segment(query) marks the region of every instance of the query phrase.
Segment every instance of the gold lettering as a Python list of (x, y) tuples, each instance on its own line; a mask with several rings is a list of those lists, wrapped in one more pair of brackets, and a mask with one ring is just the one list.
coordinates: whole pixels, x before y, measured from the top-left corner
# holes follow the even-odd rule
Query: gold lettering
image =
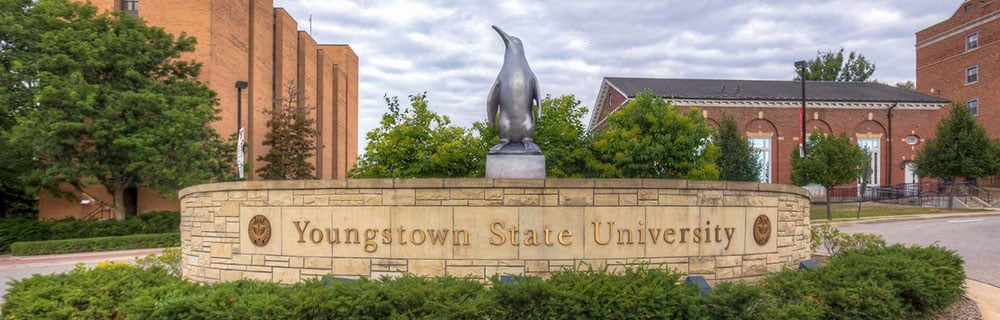
[[(358, 229), (354, 228), (347, 228), (349, 229), (345, 229), (345, 238), (344, 243), (347, 244), (360, 244), (360, 238)], [(352, 233), (353, 235), (353, 241), (351, 240), (352, 238)]]
[(636, 231), (639, 236), (638, 244), (645, 244), (645, 234), (642, 227), (644, 223), (640, 220), (638, 223), (640, 227), (637, 229), (636, 230)]
[(364, 248), (365, 252), (370, 253), (374, 253), (377, 249), (377, 242), (373, 240), (378, 236), (378, 229), (365, 229), (365, 244)]
[(551, 242), (550, 235), (551, 231), (550, 227), (546, 226), (543, 230), (544, 236), (544, 240), (546, 245), (548, 246), (552, 246), (554, 244)]
[(510, 235), (510, 242), (512, 246), (519, 246), (518, 233), (518, 228), (515, 226), (509, 229)]
[(469, 240), (469, 234), (468, 230), (464, 229), (458, 230), (452, 230), (453, 236), (453, 245), (457, 246), (459, 245), (463, 245), (467, 246), (470, 245)]
[(668, 237), (670, 236), (673, 236), (675, 233), (675, 229), (671, 228), (668, 228), (664, 233), (664, 239), (665, 243), (669, 244), (673, 244), (676, 240), (672, 240)]
[(572, 243), (565, 238), (567, 238), (572, 236), (573, 234), (571, 230), (565, 229), (561, 231), (560, 231), (557, 237), (559, 243), (564, 246), (568, 246)]
[[(630, 229), (625, 229), (619, 228), (621, 229), (617, 229), (618, 235), (618, 244), (633, 244), (632, 237), (632, 233)], [(627, 236), (627, 242), (625, 239), (624, 241), (626, 234)]]
[(700, 243), (701, 241), (702, 235), (701, 231), (703, 230), (700, 228), (695, 228), (692, 233), (693, 233), (693, 242), (696, 243)]
[[(706, 243), (710, 243), (711, 242), (711, 238), (710, 233), (711, 229), (710, 227), (706, 227), (704, 232), (705, 238), (704, 242)], [(710, 221), (706, 221), (706, 225), (710, 225)]]
[(449, 229), (433, 230), (435, 229), (428, 229), (427, 231), (430, 235), (431, 241), (432, 239), (432, 244), (441, 244), (441, 245), (445, 244), (448, 235)]
[(594, 228), (594, 241), (599, 245), (606, 245), (610, 243), (611, 239), (610, 239), (612, 231), (611, 231), (614, 224), (613, 220), (608, 222), (608, 239), (602, 242), (600, 238), (600, 225), (603, 224), (601, 221), (592, 221)]
[(332, 234), (330, 228), (326, 228), (326, 236), (329, 244), (339, 244), (340, 242), (339, 235), (340, 237), (340, 230), (341, 229), (337, 228), (332, 229)]
[(309, 225), (310, 221), (305, 221), (305, 224), (300, 227), (300, 221), (292, 221), (295, 226), (299, 234), (299, 238), (298, 243), (305, 243), (304, 237), (304, 233), (306, 229), (307, 226)]
[[(536, 233), (533, 229), (529, 229), (525, 231), (524, 230), (525, 238), (523, 244), (526, 246), (538, 246), (539, 244)], [(530, 235), (529, 237), (529, 233), (530, 231)]]
[(721, 242), (721, 237), (720, 239), (721, 233), (721, 231), (720, 233), (722, 227), (718, 225), (715, 228), (715, 242)]
[[(653, 244), (656, 244), (663, 229), (659, 228), (654, 229), (650, 228), (647, 228), (647, 231), (650, 235), (650, 239), (652, 240)], [(656, 232), (654, 234), (653, 230), (654, 231)]]
[[(310, 232), (310, 240), (314, 243), (318, 243), (322, 241), (323, 239), (323, 231), (317, 228), (313, 228)], [(317, 234), (319, 238), (317, 240)]]
[(405, 245), (408, 243), (405, 241), (404, 234), (405, 230), (407, 230), (400, 226), (401, 227), (397, 228), (398, 233), (399, 241), (401, 245)]
[(725, 250), (729, 250), (728, 249), (731, 244), (731, 241), (734, 235), (735, 231), (736, 228), (734, 227), (730, 228), (725, 228), (725, 232), (727, 236), (727, 244), (725, 248)]
[(686, 243), (686, 233), (691, 230), (689, 229), (691, 228), (680, 228), (680, 243)]
[(382, 230), (382, 243), (388, 245), (392, 243), (392, 230), (387, 228)]
[[(421, 245), (425, 242), (427, 237), (423, 230), (419, 229), (414, 229), (410, 234), (410, 242), (415, 245)], [(418, 233), (419, 232), (421, 238), (419, 242), (415, 240), (415, 236), (414, 235)]]
[(489, 243), (492, 245), (497, 246), (503, 245), (506, 241), (505, 239), (505, 235), (502, 230), (504, 228), (504, 224), (501, 222), (496, 222), (491, 225), (491, 233), (497, 237), (496, 241), (492, 238), (489, 239)]

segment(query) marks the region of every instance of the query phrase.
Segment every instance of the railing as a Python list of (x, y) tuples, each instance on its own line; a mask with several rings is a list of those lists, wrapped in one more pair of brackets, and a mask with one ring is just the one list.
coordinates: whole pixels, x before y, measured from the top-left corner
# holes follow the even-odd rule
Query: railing
[(115, 217), (114, 213), (111, 206), (107, 203), (103, 201), (96, 200), (96, 207), (92, 210), (84, 215), (82, 219), (84, 220), (93, 219), (101, 220), (114, 219)]
[(873, 202), (928, 206), (946, 207), (950, 190), (955, 199), (964, 203), (968, 206), (975, 206), (980, 205), (989, 206), (992, 202), (992, 193), (988, 190), (969, 182), (956, 183), (952, 184), (932, 182), (931, 183), (907, 184), (901, 184), (890, 186), (868, 186), (863, 190), (859, 187), (842, 187), (832, 188), (823, 192), (811, 192), (815, 202), (845, 203), (850, 202)]

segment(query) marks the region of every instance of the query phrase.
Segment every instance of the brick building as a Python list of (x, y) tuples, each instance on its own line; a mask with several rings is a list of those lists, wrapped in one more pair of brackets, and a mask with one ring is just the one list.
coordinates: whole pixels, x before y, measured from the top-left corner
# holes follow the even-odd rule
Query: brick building
[[(614, 78), (605, 78), (601, 86), (589, 126), (590, 130), (601, 127), (608, 115), (646, 89), (652, 89), (655, 94), (671, 101), (680, 110), (697, 107), (708, 122), (715, 127), (723, 111), (731, 114), (755, 149), (762, 152), (761, 162), (765, 169), (760, 180), (768, 183), (801, 184), (791, 181), (791, 155), (800, 147), (802, 82), (792, 81)], [(866, 82), (828, 82), (806, 81), (807, 132), (819, 130), (824, 132), (847, 133), (852, 140), (873, 154), (872, 185), (890, 185), (919, 182), (909, 165), (926, 138), (933, 137), (936, 124), (940, 117), (940, 109), (948, 104), (948, 100), (881, 84)]]
[[(254, 170), (265, 165), (255, 160), (269, 150), (262, 144), (267, 131), (267, 117), (261, 112), (287, 95), (289, 85), (297, 88), (299, 104), (312, 107), (311, 116), (318, 121), (315, 157), (309, 160), (316, 166), (316, 176), (322, 179), (343, 179), (357, 158), (358, 57), (347, 44), (318, 44), (308, 33), (298, 30), (297, 22), (283, 9), (273, 7), (272, 0), (185, 0), (182, 5), (172, 0), (88, 0), (102, 10), (123, 10), (175, 35), (184, 32), (198, 40), (196, 50), (182, 57), (203, 63), (200, 79), (218, 94), (221, 120), (210, 125), (225, 139), (236, 133), (238, 116), (245, 130), (246, 148), (245, 160), (248, 181), (260, 179)], [(42, 195), (39, 202), (39, 219), (53, 219), (69, 216), (84, 217), (101, 211), (100, 202), (111, 203), (111, 198), (100, 185), (87, 191), (99, 195), (97, 201), (69, 201)], [(162, 210), (177, 210), (179, 206), (177, 199), (164, 199), (153, 191), (139, 187), (127, 193), (126, 205), (130, 214)], [(246, 81), (248, 86), (238, 92), (237, 81)], [(237, 114), (238, 93), (242, 103), (242, 114)]]
[(1000, 138), (1000, 108), (1000, 47), (993, 46), (1000, 42), (1000, 3), (993, 0), (967, 0), (962, 2), (951, 17), (916, 33), (916, 82), (918, 91), (924, 93), (967, 104), (980, 124), (984, 126), (992, 139)]

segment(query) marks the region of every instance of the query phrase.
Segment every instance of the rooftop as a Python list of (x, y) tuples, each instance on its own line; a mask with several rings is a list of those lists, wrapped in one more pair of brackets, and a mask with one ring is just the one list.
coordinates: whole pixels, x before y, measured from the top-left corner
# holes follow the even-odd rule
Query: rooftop
[[(606, 77), (606, 81), (630, 98), (648, 88), (661, 97), (677, 99), (747, 100), (796, 101), (802, 98), (801, 81), (753, 80), (682, 79), (634, 78)], [(949, 103), (947, 99), (927, 95), (913, 91), (873, 82), (850, 82), (806, 81), (806, 100), (815, 101), (900, 102)]]

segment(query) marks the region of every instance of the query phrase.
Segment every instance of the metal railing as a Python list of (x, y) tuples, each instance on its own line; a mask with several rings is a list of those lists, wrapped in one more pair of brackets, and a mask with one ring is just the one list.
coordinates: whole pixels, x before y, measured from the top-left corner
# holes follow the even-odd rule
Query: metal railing
[(948, 196), (953, 196), (957, 200), (971, 207), (980, 206), (990, 206), (993, 201), (991, 192), (970, 182), (952, 183), (927, 182), (923, 183), (900, 184), (891, 186), (868, 186), (863, 190), (859, 187), (842, 187), (832, 188), (823, 192), (813, 192), (813, 202), (824, 203), (828, 201), (832, 203), (863, 202), (875, 202), (924, 206), (947, 207)]

